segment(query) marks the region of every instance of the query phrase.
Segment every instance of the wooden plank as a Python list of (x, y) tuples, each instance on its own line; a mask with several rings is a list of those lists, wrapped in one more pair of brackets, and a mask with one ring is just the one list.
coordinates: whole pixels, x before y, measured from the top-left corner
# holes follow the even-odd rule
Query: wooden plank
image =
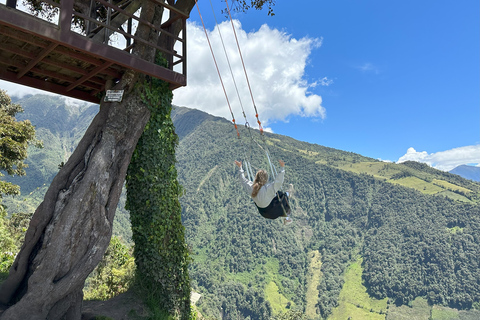
[(18, 80), (19, 79), (24, 75), (31, 69), (36, 65), (45, 57), (52, 51), (56, 48), (58, 44), (54, 43), (51, 43), (48, 47), (43, 49), (42, 52), (39, 53), (36, 58), (31, 60), (24, 69), (20, 71), (17, 75)]
[(75, 89), (67, 92), (65, 87), (54, 83), (44, 81), (39, 79), (27, 77), (23, 77), (21, 80), (16, 78), (16, 73), (5, 70), (0, 68), (0, 79), (11, 82), (23, 85), (58, 94), (98, 104), (100, 103), (100, 99), (88, 92)]
[[(186, 78), (184, 74), (181, 74), (141, 59), (122, 50), (89, 40), (83, 36), (66, 29), (66, 21), (71, 22), (71, 16), (65, 13), (61, 14), (61, 28), (56, 25), (42, 20), (15, 9), (12, 9), (0, 4), (0, 24), (28, 33), (84, 53), (88, 56), (110, 62), (125, 68), (133, 69), (139, 72), (182, 86), (186, 84)], [(73, 4), (73, 0), (62, 0), (62, 7), (68, 3)]]
[(79, 85), (82, 84), (103, 70), (111, 66), (113, 64), (110, 62), (106, 62), (104, 65), (100, 66), (97, 67), (86, 75), (74, 82), (70, 85), (67, 87), (67, 91), (69, 91), (73, 89)]
[[(64, 81), (65, 82), (72, 83), (78, 80), (77, 78), (66, 75), (61, 73), (34, 67), (30, 71), (39, 75), (41, 75), (47, 78)], [(25, 66), (20, 63), (10, 61), (8, 62), (0, 60), (0, 64), (3, 64), (7, 66), (11, 66), (21, 69)], [(89, 88), (97, 90), (101, 88), (102, 83), (100, 86), (90, 82), (82, 82), (82, 85)], [(36, 78), (30, 76), (28, 78)], [(51, 81), (47, 81), (43, 80), (46, 82), (53, 82)], [(15, 74), (19, 73), (14, 72)], [(20, 82), (20, 78), (19, 79)]]

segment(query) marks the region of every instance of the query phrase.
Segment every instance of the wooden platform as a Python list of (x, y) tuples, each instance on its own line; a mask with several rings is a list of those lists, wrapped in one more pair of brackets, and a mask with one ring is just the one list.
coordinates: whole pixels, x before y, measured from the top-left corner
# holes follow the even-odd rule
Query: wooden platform
[[(93, 7), (107, 9), (109, 18), (93, 18), (73, 10), (73, 0), (61, 0), (60, 4), (47, 1), (49, 5), (58, 6), (59, 14), (56, 18), (57, 23), (46, 21), (16, 8), (15, 0), (8, 0), (7, 5), (0, 4), (0, 79), (91, 102), (98, 103), (108, 81), (117, 81), (128, 68), (170, 82), (172, 90), (186, 84), (186, 22), (187, 16), (160, 1), (151, 0), (164, 7), (165, 11), (170, 13), (170, 17), (158, 31), (168, 33), (168, 27), (173, 20), (183, 19), (183, 30), (179, 37), (171, 35), (183, 48), (179, 52), (160, 47), (152, 43), (148, 44), (134, 36), (132, 25), (143, 23), (132, 11), (130, 6), (139, 4), (131, 0), (123, 1), (114, 5), (103, 0), (92, 0)], [(169, 57), (170, 65), (168, 69), (141, 59), (129, 53), (136, 40), (162, 51)], [(88, 35), (71, 27), (74, 18), (89, 22)], [(112, 33), (118, 41), (112, 44)]]

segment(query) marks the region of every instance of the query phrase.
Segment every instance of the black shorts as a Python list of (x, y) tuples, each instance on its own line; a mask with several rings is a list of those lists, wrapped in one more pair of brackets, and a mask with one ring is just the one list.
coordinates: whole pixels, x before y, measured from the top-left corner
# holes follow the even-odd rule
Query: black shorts
[(264, 218), (271, 219), (276, 219), (282, 216), (289, 215), (291, 210), (289, 204), (288, 197), (283, 191), (278, 191), (276, 195), (268, 206), (264, 208), (259, 207), (256, 205), (259, 212)]

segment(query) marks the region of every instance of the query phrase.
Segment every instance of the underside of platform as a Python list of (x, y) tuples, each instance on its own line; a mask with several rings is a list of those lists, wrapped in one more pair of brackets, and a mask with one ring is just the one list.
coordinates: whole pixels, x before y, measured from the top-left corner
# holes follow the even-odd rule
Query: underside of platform
[[(71, 30), (72, 18), (76, 15), (73, 11), (73, 0), (62, 0), (58, 24), (46, 21), (19, 10), (0, 4), (0, 78), (4, 80), (79, 99), (92, 102), (99, 103), (105, 88), (119, 80), (128, 68), (169, 82), (172, 89), (186, 85), (186, 48), (185, 35), (182, 39), (174, 38), (183, 41), (183, 51), (179, 55), (172, 48), (171, 57), (171, 68), (165, 68), (144, 60), (130, 53), (133, 45), (126, 46), (123, 50), (82, 34)], [(133, 43), (137, 40), (135, 36), (127, 33), (121, 27), (117, 30), (111, 30), (110, 33), (121, 32), (126, 34), (125, 38)], [(177, 64), (183, 65), (182, 72), (175, 72), (172, 67)], [(101, 21), (95, 26), (106, 29), (110, 27)], [(112, 5), (111, 11), (123, 9)], [(185, 25), (185, 17), (181, 17), (183, 20)], [(100, 1), (101, 6), (105, 2)]]

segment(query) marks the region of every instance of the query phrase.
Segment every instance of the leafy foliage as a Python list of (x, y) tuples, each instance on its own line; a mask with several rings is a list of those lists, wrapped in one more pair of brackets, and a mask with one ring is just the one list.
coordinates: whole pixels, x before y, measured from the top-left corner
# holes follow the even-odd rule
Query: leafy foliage
[(274, 16), (273, 6), (275, 5), (275, 0), (250, 0), (252, 1), (248, 2), (245, 0), (232, 0), (233, 4), (232, 5), (235, 11), (240, 12), (245, 12), (252, 8), (254, 8), (257, 10), (262, 10), (266, 5), (268, 8), (268, 15), (270, 16)]
[(7, 276), (8, 272), (14, 261), (15, 257), (23, 242), (24, 235), (28, 226), (28, 224), (31, 218), (32, 214), (18, 213), (13, 214), (10, 218), (7, 217), (7, 213), (4, 208), (0, 205), (0, 270), (0, 280), (4, 280), (3, 278)]
[(376, 199), (369, 212), (369, 229), (366, 236), (363, 255), (365, 268), (364, 279), (372, 294), (377, 297), (394, 297), (397, 304), (405, 304), (419, 296), (425, 296), (431, 304), (440, 304), (462, 309), (469, 309), (475, 301), (480, 301), (480, 289), (471, 280), (480, 278), (480, 251), (478, 239), (480, 238), (480, 209), (479, 205), (460, 204), (445, 198), (434, 198), (416, 194), (406, 194), (406, 190), (399, 189), (394, 191), (397, 197), (391, 198), (388, 191)]
[(128, 169), (127, 180), (127, 198), (126, 207), (130, 212), (132, 224), (133, 240), (135, 244), (134, 255), (137, 268), (136, 283), (154, 313), (165, 313), (183, 319), (188, 319), (190, 315), (190, 283), (188, 272), (189, 256), (184, 237), (184, 228), (181, 222), (181, 210), (179, 198), (183, 191), (177, 180), (175, 151), (178, 141), (170, 115), (172, 95), (167, 83), (153, 79), (140, 88), (143, 102), (149, 106), (151, 117), (137, 145)]
[[(363, 283), (371, 296), (379, 298), (389, 297), (390, 301), (416, 306), (412, 300), (423, 295), (425, 303), (441, 303), (459, 308), (479, 307), (480, 303), (477, 292), (479, 239), (479, 205), (475, 200), (480, 184), (413, 163), (397, 165), (384, 163), (355, 154), (298, 141), (279, 135), (267, 134), (265, 139), (274, 160), (283, 159), (287, 164), (286, 183), (293, 183), (297, 191), (294, 207), (294, 223), (286, 228), (279, 222), (261, 218), (249, 198), (239, 186), (233, 161), (243, 156), (243, 149), (230, 122), (188, 108), (173, 108), (171, 116), (180, 140), (176, 151), (178, 179), (185, 189), (180, 199), (185, 236), (193, 258), (189, 270), (192, 287), (203, 296), (197, 303), (200, 313), (208, 318), (219, 318), (222, 313), (225, 319), (265, 319), (303, 311), (307, 303), (314, 306), (319, 316), (326, 317), (338, 304), (339, 294), (345, 286), (345, 272), (358, 253), (363, 257)], [(463, 204), (444, 192), (433, 194), (395, 184), (411, 178), (418, 179), (429, 185), (465, 191), (471, 201)], [(321, 273), (313, 297), (305, 297), (310, 252), (318, 252), (321, 259)], [(242, 141), (255, 168), (265, 168), (267, 164), (265, 157), (241, 127)], [(68, 136), (61, 126), (69, 121), (58, 120), (49, 123), (58, 138)], [(53, 118), (56, 112), (78, 119), (57, 104), (54, 109), (41, 108)], [(410, 307), (397, 307), (390, 303), (389, 316), (407, 314)], [(116, 218), (123, 217), (116, 226), (128, 229), (128, 212), (119, 210)], [(177, 197), (162, 189), (146, 198)], [(167, 149), (157, 135), (155, 148)], [(32, 100), (32, 109), (26, 109), (25, 114), (38, 111)], [(146, 181), (140, 189), (144, 194), (150, 188)], [(393, 175), (406, 172), (400, 180), (392, 180)], [(140, 212), (146, 203), (140, 202), (134, 205)], [(277, 294), (265, 294), (269, 288), (275, 288)], [(55, 172), (60, 161), (51, 161)], [(139, 218), (151, 219), (143, 211)], [(168, 178), (158, 175), (165, 185)], [(167, 172), (171, 166), (161, 162)], [(283, 310), (281, 315), (273, 310)], [(280, 296), (282, 301), (273, 301)]]
[[(24, 161), (27, 157), (27, 148), (29, 143), (35, 143), (37, 147), (41, 147), (41, 143), (35, 139), (35, 129), (29, 120), (19, 121), (15, 119), (16, 113), (23, 112), (23, 108), (18, 104), (12, 103), (11, 99), (4, 90), (0, 90), (0, 169), (10, 175), (25, 175), (25, 165)], [(20, 188), (12, 183), (0, 180), (0, 195), (10, 195), (19, 194)], [(0, 177), (4, 176), (1, 172)]]
[[(16, 175), (21, 176), (25, 175), (25, 168), (28, 166), (23, 162), (27, 157), (27, 150), (29, 143), (41, 148), (42, 143), (35, 138), (35, 129), (29, 120), (19, 121), (15, 118), (17, 114), (24, 111), (20, 104), (12, 103), (11, 99), (4, 90), (0, 90), (0, 169), (10, 175)], [(0, 178), (0, 274), (6, 274), (13, 263), (16, 254), (21, 244), (22, 238), (31, 215), (18, 213), (13, 215), (9, 220), (7, 217), (7, 213), (2, 202), (3, 195), (16, 195), (20, 193), (20, 187), (14, 183), (5, 181)], [(0, 177), (4, 177), (4, 173), (0, 173)]]
[(0, 280), (4, 280), (3, 278), (7, 275), (10, 268), (14, 261), (14, 258), (17, 251), (17, 246), (11, 234), (6, 216), (6, 211), (0, 206), (0, 248), (2, 248), (0, 254), (0, 273), (1, 277)]
[(134, 277), (135, 263), (129, 248), (117, 237), (113, 236), (111, 240), (106, 252), (102, 260), (89, 277), (85, 285), (84, 292), (84, 299), (106, 300), (126, 291), (131, 287)]

